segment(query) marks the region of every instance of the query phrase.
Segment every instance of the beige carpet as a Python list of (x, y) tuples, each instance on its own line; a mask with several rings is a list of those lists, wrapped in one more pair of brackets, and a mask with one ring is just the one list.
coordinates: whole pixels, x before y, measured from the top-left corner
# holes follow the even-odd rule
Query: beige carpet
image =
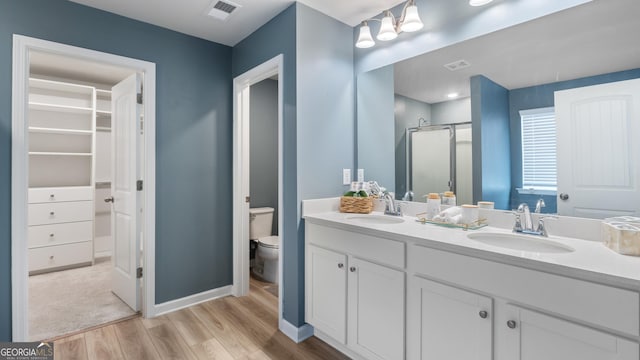
[(30, 340), (35, 341), (47, 339), (120, 319), (134, 314), (134, 311), (117, 297), (111, 293), (110, 286), (111, 264), (109, 258), (96, 262), (96, 266), (91, 266), (37, 275), (29, 277), (29, 324)]

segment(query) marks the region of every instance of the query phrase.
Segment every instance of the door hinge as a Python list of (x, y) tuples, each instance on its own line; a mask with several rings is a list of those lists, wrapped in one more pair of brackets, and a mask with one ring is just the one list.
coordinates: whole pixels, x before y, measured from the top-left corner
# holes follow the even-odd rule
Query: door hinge
[(142, 267), (138, 267), (136, 270), (136, 278), (142, 278), (143, 276), (143, 269)]
[(137, 104), (143, 104), (143, 95), (142, 93), (138, 93), (137, 96)]
[(143, 189), (143, 180), (137, 180), (136, 183), (136, 190), (138, 191), (142, 191)]

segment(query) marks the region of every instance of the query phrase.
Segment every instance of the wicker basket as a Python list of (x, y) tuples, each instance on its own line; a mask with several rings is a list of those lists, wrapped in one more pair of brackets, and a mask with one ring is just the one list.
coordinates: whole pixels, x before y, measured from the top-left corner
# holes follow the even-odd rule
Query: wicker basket
[(370, 213), (373, 209), (373, 197), (350, 197), (342, 196), (340, 203), (340, 212), (347, 213), (357, 213), (366, 214)]

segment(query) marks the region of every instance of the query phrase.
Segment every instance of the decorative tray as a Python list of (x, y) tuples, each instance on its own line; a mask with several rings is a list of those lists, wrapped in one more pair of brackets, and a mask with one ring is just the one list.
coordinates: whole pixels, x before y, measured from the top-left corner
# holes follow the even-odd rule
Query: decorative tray
[(473, 223), (467, 224), (459, 224), (447, 223), (438, 221), (428, 220), (424, 218), (420, 218), (415, 221), (425, 224), (434, 224), (440, 226), (451, 228), (459, 228), (465, 230), (463, 231), (470, 230), (474, 230), (482, 228), (488, 226), (487, 219), (479, 219)]

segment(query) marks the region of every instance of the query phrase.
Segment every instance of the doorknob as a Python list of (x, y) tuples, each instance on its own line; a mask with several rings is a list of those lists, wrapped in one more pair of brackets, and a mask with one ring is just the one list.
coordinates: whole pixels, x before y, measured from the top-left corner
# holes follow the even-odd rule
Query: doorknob
[(114, 201), (114, 197), (112, 196), (108, 198), (106, 198), (105, 197), (104, 202), (109, 203), (109, 202), (113, 203)]
[(560, 199), (564, 201), (568, 200), (569, 199), (569, 195), (565, 193), (560, 193), (559, 196)]

